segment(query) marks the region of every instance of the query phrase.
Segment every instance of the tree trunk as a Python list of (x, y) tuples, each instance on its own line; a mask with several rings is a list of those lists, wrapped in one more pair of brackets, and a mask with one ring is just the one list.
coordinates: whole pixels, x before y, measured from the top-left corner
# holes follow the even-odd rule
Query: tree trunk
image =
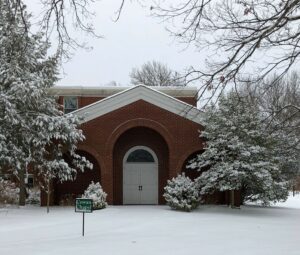
[(296, 187), (295, 183), (293, 183), (292, 188), (293, 198), (295, 195)]
[(23, 169), (19, 171), (19, 190), (20, 188), (19, 193), (19, 204), (20, 206), (24, 206), (26, 201), (26, 195), (25, 178), (25, 174)]
[(234, 190), (231, 190), (230, 193), (230, 198), (231, 202), (230, 205), (231, 203), (231, 208), (235, 208), (235, 203)]
[(50, 180), (48, 180), (47, 185), (47, 213), (49, 213), (50, 200), (51, 190), (50, 184)]

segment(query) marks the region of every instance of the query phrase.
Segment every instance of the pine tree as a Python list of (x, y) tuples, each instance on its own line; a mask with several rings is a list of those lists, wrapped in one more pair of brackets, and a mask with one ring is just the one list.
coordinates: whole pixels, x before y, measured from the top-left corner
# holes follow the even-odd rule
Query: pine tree
[[(18, 177), (20, 189), (19, 204), (25, 205), (25, 175), (29, 167), (35, 169), (43, 182), (46, 191), (51, 192), (50, 186), (53, 179), (57, 178), (62, 181), (74, 178), (78, 169), (83, 170), (85, 166), (92, 167), (89, 162), (76, 153), (76, 144), (84, 139), (82, 131), (77, 128), (79, 123), (78, 119), (71, 115), (65, 115), (60, 111), (55, 99), (48, 96), (47, 91), (57, 80), (58, 54), (48, 57), (49, 44), (42, 40), (43, 33), (32, 34), (30, 30), (29, 15), (25, 12), (26, 7), (19, 1), (8, 1), (0, 0), (0, 121), (0, 169), (13, 172)], [(70, 155), (73, 161), (71, 166), (63, 159), (66, 154)], [(22, 6), (22, 13), (17, 6)]]
[(203, 115), (203, 122), (205, 129), (200, 136), (207, 141), (205, 147), (205, 151), (194, 159), (189, 167), (203, 172), (196, 180), (201, 190), (201, 194), (209, 194), (215, 191), (226, 191), (241, 190), (243, 200), (260, 201), (267, 205), (270, 201), (286, 200), (288, 193), (288, 174), (286, 174), (283, 166), (288, 162), (290, 163), (295, 162), (295, 148), (297, 145), (297, 139), (279, 130), (276, 132), (271, 132), (258, 109), (250, 104), (242, 97), (233, 92), (226, 96), (222, 94), (218, 106), (210, 106)]

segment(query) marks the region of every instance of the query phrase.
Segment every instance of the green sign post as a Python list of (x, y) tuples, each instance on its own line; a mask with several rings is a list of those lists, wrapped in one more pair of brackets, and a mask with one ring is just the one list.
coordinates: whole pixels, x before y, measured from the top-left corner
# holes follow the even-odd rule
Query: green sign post
[(85, 213), (92, 213), (93, 209), (93, 200), (91, 199), (80, 198), (76, 198), (75, 203), (75, 212), (82, 212), (83, 214), (83, 219), (82, 232), (82, 236), (84, 236), (84, 225), (85, 227), (84, 221)]

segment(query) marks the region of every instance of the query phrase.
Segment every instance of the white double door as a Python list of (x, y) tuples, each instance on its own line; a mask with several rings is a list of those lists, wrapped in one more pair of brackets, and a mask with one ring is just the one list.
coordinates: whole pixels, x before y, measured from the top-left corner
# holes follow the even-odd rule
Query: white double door
[(156, 163), (125, 163), (123, 170), (123, 204), (158, 204), (158, 168)]

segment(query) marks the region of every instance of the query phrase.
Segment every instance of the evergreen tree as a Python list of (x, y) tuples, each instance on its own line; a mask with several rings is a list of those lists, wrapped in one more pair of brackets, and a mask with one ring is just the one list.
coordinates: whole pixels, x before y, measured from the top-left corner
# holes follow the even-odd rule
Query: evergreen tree
[(287, 163), (291, 164), (297, 160), (296, 153), (296, 147), (299, 146), (297, 138), (290, 134), (286, 134), (280, 130), (271, 132), (257, 108), (249, 103), (245, 98), (238, 96), (235, 92), (231, 92), (226, 96), (222, 95), (218, 106), (210, 106), (204, 114), (203, 118), (203, 122), (205, 129), (200, 136), (207, 141), (205, 151), (194, 159), (189, 167), (202, 171), (202, 174), (195, 181), (199, 184), (201, 194), (208, 194), (217, 191), (225, 191), (242, 190), (242, 200), (261, 201), (266, 205), (271, 201), (285, 200), (288, 195), (288, 176), (283, 166)]
[[(47, 53), (50, 45), (42, 40), (43, 34), (30, 34), (30, 24), (28, 20), (30, 16), (26, 14), (25, 7), (21, 1), (8, 1), (0, 0), (0, 128), (0, 169), (13, 172), (18, 178), (20, 187), (19, 205), (25, 205), (25, 175), (29, 167), (37, 170), (44, 185), (46, 191), (51, 192), (50, 186), (52, 179), (57, 178), (62, 181), (74, 178), (76, 174), (76, 169), (83, 170), (85, 166), (92, 167), (89, 162), (76, 153), (76, 144), (84, 139), (82, 132), (77, 127), (79, 123), (77, 118), (71, 115), (65, 115), (60, 111), (55, 99), (48, 96), (47, 91), (57, 80), (57, 73), (58, 59), (57, 54), (49, 57)], [(69, 154), (73, 161), (71, 166), (64, 159), (64, 154)]]

